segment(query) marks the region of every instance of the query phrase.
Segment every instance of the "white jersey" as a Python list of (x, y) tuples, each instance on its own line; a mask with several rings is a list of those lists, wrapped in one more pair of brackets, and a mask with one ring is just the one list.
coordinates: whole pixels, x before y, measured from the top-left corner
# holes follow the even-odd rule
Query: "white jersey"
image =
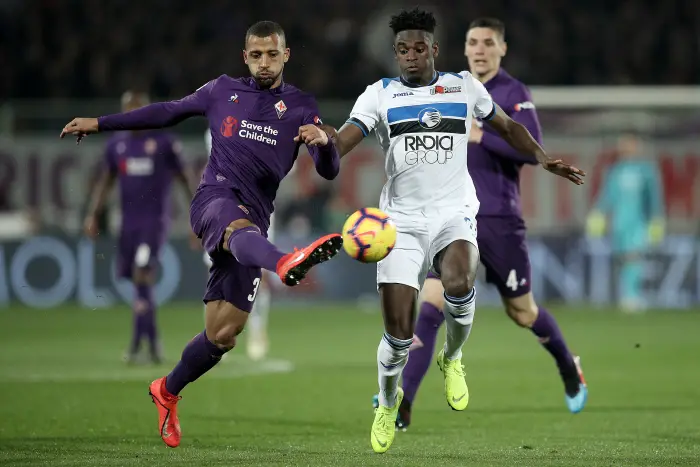
[(429, 216), (435, 210), (468, 206), (473, 214), (478, 211), (479, 203), (472, 180), (467, 170), (467, 144), (472, 118), (490, 119), (495, 113), (495, 106), (486, 88), (467, 71), (457, 73), (438, 73), (431, 85), (415, 86), (398, 78), (385, 78), (367, 87), (354, 105), (348, 122), (357, 125), (366, 137), (373, 129), (385, 154), (385, 170), (388, 179), (381, 193), (380, 208), (394, 217), (412, 218), (418, 215)]

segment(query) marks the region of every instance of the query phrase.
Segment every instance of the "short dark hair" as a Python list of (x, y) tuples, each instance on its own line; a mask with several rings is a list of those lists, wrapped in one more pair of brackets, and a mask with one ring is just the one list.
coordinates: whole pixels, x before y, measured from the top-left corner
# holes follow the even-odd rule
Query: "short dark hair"
[(403, 10), (398, 14), (391, 17), (389, 24), (395, 35), (402, 31), (411, 30), (420, 30), (433, 34), (437, 23), (433, 13), (415, 8), (409, 11)]
[(496, 32), (500, 35), (502, 39), (505, 39), (505, 24), (500, 20), (496, 18), (490, 17), (481, 17), (483, 18), (478, 18), (472, 21), (469, 26), (469, 30), (476, 28), (487, 28), (491, 29)]
[(246, 42), (250, 36), (263, 38), (276, 34), (284, 41), (286, 41), (285, 36), (284, 30), (278, 23), (271, 21), (259, 21), (248, 28), (245, 38)]

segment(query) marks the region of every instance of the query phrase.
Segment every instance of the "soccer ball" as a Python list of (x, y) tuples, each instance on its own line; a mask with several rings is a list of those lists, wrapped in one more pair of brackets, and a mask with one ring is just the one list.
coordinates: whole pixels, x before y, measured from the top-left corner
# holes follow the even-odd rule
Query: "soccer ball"
[(351, 215), (344, 224), (342, 232), (344, 249), (349, 256), (361, 262), (368, 263), (375, 263), (385, 258), (394, 247), (397, 235), (395, 225), (387, 214), (376, 208), (362, 208)]

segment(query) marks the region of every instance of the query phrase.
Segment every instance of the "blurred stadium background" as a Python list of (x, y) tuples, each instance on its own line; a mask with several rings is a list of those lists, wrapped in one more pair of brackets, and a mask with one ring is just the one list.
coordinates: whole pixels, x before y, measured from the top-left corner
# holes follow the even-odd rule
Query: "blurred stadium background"
[[(465, 423), (442, 421), (446, 414), (440, 397), (424, 398), (425, 439), (413, 434), (416, 447), (397, 440), (394, 462), (429, 464), (425, 446), (437, 445), (435, 458), (445, 465), (615, 465), (698, 465), (697, 391), (698, 317), (700, 298), (700, 150), (697, 137), (700, 120), (700, 5), (692, 0), (655, 1), (517, 2), (503, 0), (451, 2), (436, 0), (427, 6), (438, 13), (441, 71), (467, 69), (462, 47), (468, 21), (484, 14), (505, 20), (509, 48), (503, 67), (530, 86), (543, 128), (545, 149), (588, 171), (587, 184), (578, 188), (529, 166), (523, 169), (521, 189), (531, 251), (533, 291), (539, 302), (552, 305), (574, 348), (581, 349), (592, 386), (590, 412), (572, 426), (547, 357), (501, 315), (497, 291), (479, 284), (479, 323), (472, 338), (474, 411)], [(95, 116), (119, 111), (119, 95), (126, 89), (146, 90), (156, 99), (180, 98), (222, 72), (234, 76), (248, 73), (240, 57), (245, 28), (259, 19), (277, 20), (285, 28), (292, 55), (284, 79), (318, 96), (324, 121), (339, 128), (364, 86), (384, 76), (396, 76), (388, 19), (403, 3), (361, 0), (232, 2), (19, 0), (0, 1), (0, 209), (0, 392), (0, 459), (9, 464), (94, 465), (95, 459), (113, 453), (113, 466), (159, 462), (160, 446), (144, 384), (170, 368), (125, 368), (118, 359), (129, 334), (131, 287), (113, 278), (114, 237), (92, 242), (82, 237), (82, 221), (107, 136), (91, 136), (79, 146), (57, 139), (61, 128), (74, 116)], [(376, 458), (368, 457), (369, 402), (375, 386), (374, 351), (380, 330), (374, 268), (343, 256), (317, 269), (305, 285), (290, 290), (275, 282), (271, 320), (272, 363), (264, 368), (236, 355), (220, 374), (188, 389), (182, 419), (190, 445), (178, 451), (180, 462), (213, 465), (374, 465)], [(667, 238), (647, 253), (644, 288), (650, 311), (638, 317), (617, 315), (614, 264), (607, 240), (587, 240), (584, 225), (608, 167), (615, 161), (615, 137), (631, 128), (646, 135), (646, 155), (656, 160), (663, 185), (667, 226)], [(302, 244), (319, 232), (339, 231), (346, 216), (359, 207), (376, 205), (383, 180), (383, 157), (372, 137), (343, 162), (339, 179), (331, 184), (316, 176), (310, 159), (302, 157), (277, 197), (277, 240), (283, 248)], [(200, 253), (188, 248), (188, 203), (175, 188), (171, 238), (163, 254), (157, 294), (167, 356), (174, 363), (184, 343), (202, 327), (200, 299), (207, 276)], [(192, 119), (174, 128), (183, 145), (183, 157), (195, 171), (206, 163), (205, 120)], [(292, 390), (261, 415), (241, 401), (282, 385)], [(442, 430), (467, 432), (472, 447), (445, 446)], [(92, 413), (82, 404), (94, 389), (115, 399)], [(506, 374), (530, 402), (525, 410), (501, 384)], [(119, 226), (119, 206), (112, 202), (106, 216), (111, 233)], [(329, 395), (328, 385), (346, 387), (348, 400), (339, 403)], [(440, 391), (436, 376), (422, 392)], [(266, 441), (250, 441), (250, 434), (269, 435)], [(326, 352), (335, 359), (335, 366), (319, 356)], [(106, 426), (98, 411), (110, 412)], [(41, 429), (31, 427), (42, 416)]]

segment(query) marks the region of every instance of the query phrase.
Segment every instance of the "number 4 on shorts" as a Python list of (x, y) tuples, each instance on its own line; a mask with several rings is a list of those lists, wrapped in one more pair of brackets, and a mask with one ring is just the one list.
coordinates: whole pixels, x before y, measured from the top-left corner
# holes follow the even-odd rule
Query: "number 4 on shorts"
[(515, 269), (511, 269), (508, 275), (505, 286), (507, 287), (514, 291), (518, 289), (519, 283), (516, 273)]

